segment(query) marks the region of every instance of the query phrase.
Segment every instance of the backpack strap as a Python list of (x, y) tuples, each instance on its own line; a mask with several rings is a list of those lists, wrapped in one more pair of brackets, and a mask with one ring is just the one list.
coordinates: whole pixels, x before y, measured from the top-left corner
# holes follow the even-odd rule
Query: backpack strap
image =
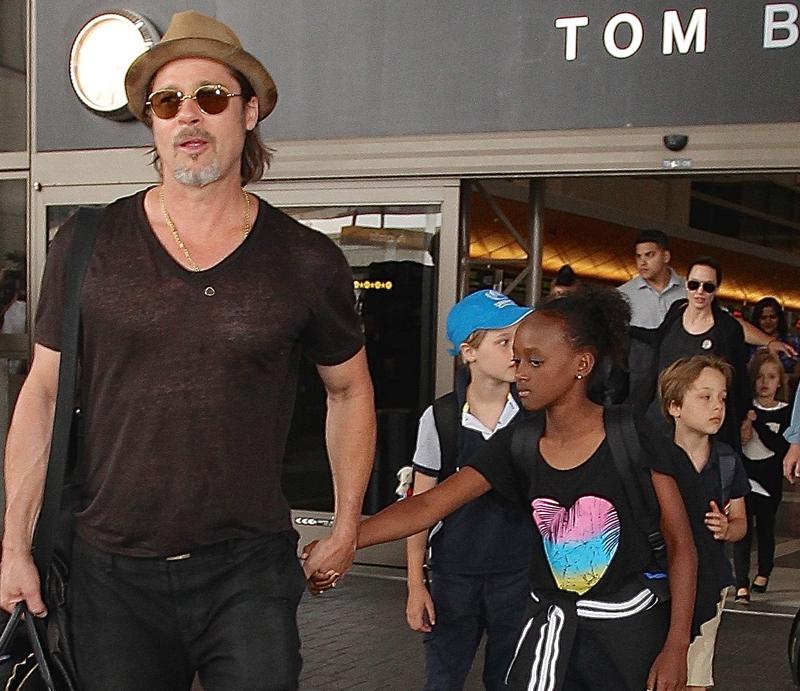
[(731, 490), (736, 469), (737, 455), (735, 451), (727, 444), (717, 440), (715, 443), (717, 447), (719, 468), (722, 494), (722, 505), (719, 510), (724, 510), (730, 499)]
[(513, 426), (511, 441), (511, 452), (514, 463), (518, 465), (525, 462), (526, 459), (531, 459), (529, 454), (531, 450), (537, 450), (539, 442), (544, 430), (545, 417), (543, 413), (537, 413), (533, 414), (527, 414), (520, 418)]
[(438, 478), (440, 482), (457, 471), (459, 431), (461, 420), (461, 412), (459, 408), (457, 393), (453, 391), (435, 400), (433, 404), (433, 410), (434, 420), (439, 440), (441, 460), (441, 467)]
[(623, 485), (627, 499), (650, 545), (656, 564), (666, 571), (667, 562), (665, 541), (660, 529), (660, 510), (655, 491), (649, 479), (644, 477), (645, 471), (641, 463), (643, 452), (634, 420), (633, 409), (627, 405), (617, 405), (604, 408), (604, 418), (607, 437), (613, 461)]

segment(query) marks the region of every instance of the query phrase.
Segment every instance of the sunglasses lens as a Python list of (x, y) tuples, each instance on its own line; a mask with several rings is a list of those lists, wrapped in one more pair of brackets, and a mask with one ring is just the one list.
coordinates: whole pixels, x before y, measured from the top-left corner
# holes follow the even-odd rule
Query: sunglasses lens
[(689, 290), (694, 291), (698, 290), (702, 286), (704, 292), (710, 294), (715, 292), (717, 286), (713, 283), (709, 282), (702, 282), (695, 280), (687, 281), (687, 286)]
[(227, 92), (220, 87), (208, 85), (210, 86), (204, 86), (198, 89), (195, 95), (198, 104), (203, 111), (208, 114), (213, 115), (219, 114), (227, 108), (229, 99)]
[(161, 119), (171, 119), (176, 115), (180, 107), (181, 100), (179, 92), (172, 90), (165, 90), (153, 94), (150, 99), (150, 105), (154, 114)]

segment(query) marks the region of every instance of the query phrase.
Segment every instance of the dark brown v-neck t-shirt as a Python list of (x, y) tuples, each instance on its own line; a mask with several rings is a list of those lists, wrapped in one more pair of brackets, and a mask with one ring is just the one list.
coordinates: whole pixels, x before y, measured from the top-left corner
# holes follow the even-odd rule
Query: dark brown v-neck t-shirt
[[(291, 530), (289, 508), (281, 489), (281, 465), (295, 398), (298, 363), (301, 353), (322, 366), (342, 363), (357, 353), (364, 341), (355, 311), (351, 270), (339, 248), (322, 234), (300, 224), (262, 200), (255, 226), (242, 244), (218, 265), (195, 274), (176, 263), (152, 232), (143, 208), (144, 191), (115, 202), (106, 209), (82, 292), (81, 400), (87, 440), (79, 469), (83, 500), (75, 521), (77, 534), (100, 550), (128, 556), (169, 556), (225, 540)], [(71, 220), (59, 232), (50, 247), (35, 324), (35, 342), (59, 351), (62, 315), (65, 261), (74, 231)]]

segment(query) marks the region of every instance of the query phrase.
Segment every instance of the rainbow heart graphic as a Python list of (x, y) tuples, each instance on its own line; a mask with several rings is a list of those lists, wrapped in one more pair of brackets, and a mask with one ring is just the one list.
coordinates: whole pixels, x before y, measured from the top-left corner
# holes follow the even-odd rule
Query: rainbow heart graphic
[(608, 500), (594, 496), (582, 496), (568, 510), (551, 498), (536, 498), (531, 502), (533, 519), (542, 537), (545, 553), (552, 573), (559, 589), (583, 594), (592, 588), (604, 576), (619, 546), (620, 530), (619, 516), (615, 508)]

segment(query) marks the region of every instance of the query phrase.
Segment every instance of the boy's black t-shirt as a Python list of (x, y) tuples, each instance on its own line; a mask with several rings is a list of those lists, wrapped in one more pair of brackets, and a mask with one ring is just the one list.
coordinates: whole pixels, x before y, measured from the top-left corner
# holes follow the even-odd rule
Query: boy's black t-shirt
[[(556, 590), (573, 592), (580, 596), (602, 597), (616, 592), (622, 584), (652, 568), (652, 553), (631, 509), (605, 439), (586, 461), (571, 470), (557, 470), (548, 464), (536, 448), (527, 459), (514, 460), (511, 450), (511, 430), (503, 430), (467, 463), (480, 472), (497, 492), (526, 509), (534, 524), (534, 554), (531, 564), (531, 586), (535, 593)], [(668, 472), (669, 463), (659, 468), (661, 455), (647, 453), (648, 461), (654, 460), (653, 469)]]
[[(712, 438), (711, 451), (708, 461), (699, 474), (703, 485), (706, 501), (714, 501), (720, 509), (725, 509), (722, 505), (722, 480), (720, 471), (719, 450), (718, 442)], [(741, 460), (737, 455), (734, 474), (728, 493), (729, 499), (742, 498), (749, 494), (750, 488), (748, 478)], [(726, 556), (724, 547), (725, 543), (721, 541), (715, 541), (719, 563), (720, 581), (720, 588), (732, 585), (734, 580), (730, 562)], [(710, 512), (710, 507), (707, 502), (706, 509)]]
[[(703, 484), (707, 501), (714, 501), (720, 509), (725, 509), (722, 505), (722, 480), (720, 472), (719, 457), (720, 450), (718, 442), (712, 438), (711, 451), (708, 462), (699, 473)], [(737, 460), (731, 485), (728, 489), (728, 497), (731, 499), (744, 497), (749, 493), (750, 489), (748, 478), (741, 460), (737, 453)]]

